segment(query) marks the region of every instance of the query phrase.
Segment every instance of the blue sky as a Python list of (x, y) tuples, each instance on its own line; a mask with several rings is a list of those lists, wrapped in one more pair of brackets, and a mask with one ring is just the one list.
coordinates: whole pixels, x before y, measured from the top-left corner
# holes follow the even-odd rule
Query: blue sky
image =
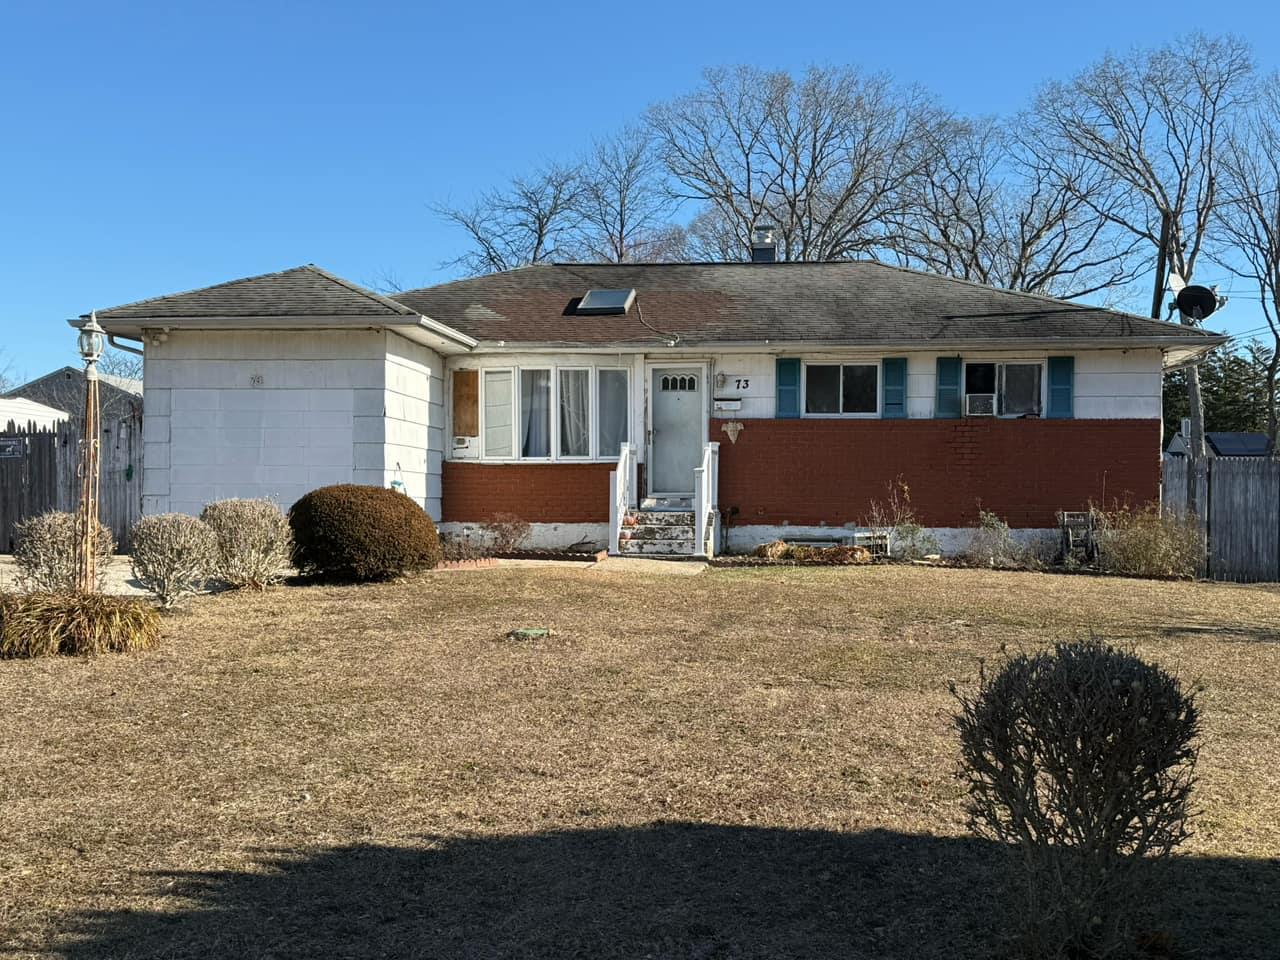
[[(567, 156), (637, 116), (649, 103), (692, 89), (705, 66), (739, 62), (782, 68), (854, 63), (928, 86), (952, 107), (978, 114), (1015, 111), (1046, 78), (1065, 77), (1110, 49), (1171, 40), (1194, 29), (1237, 32), (1252, 40), (1261, 68), (1280, 67), (1280, 16), (1270, 2), (989, 4), (587, 3), (251, 3), (72, 3), (7, 1), (0, 24), (0, 346), (18, 375), (35, 375), (73, 359), (74, 342), (64, 319), (88, 310), (309, 262), (366, 284), (386, 272), (413, 286), (443, 280), (464, 239), (430, 214), (430, 203), (461, 199), (545, 159)], [(1217, 325), (1237, 332), (1263, 323), (1256, 303), (1237, 298)]]

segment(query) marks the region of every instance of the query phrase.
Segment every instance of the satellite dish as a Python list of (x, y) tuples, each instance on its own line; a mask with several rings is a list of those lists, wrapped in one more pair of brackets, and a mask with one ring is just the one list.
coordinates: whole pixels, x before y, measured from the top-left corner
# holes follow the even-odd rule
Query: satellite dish
[(1180, 312), (1192, 318), (1203, 319), (1212, 314), (1219, 306), (1219, 300), (1215, 291), (1207, 287), (1196, 285), (1184, 286), (1178, 291), (1175, 302)]
[(1170, 272), (1168, 278), (1168, 287), (1176, 294), (1186, 287), (1186, 282), (1177, 272)]

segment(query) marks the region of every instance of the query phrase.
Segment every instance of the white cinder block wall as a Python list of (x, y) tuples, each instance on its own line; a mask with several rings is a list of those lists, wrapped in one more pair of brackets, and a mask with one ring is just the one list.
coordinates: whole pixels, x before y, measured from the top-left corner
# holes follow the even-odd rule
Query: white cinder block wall
[[(428, 496), (432, 459), (426, 452), (433, 422), (442, 446), (440, 391), (441, 360), (434, 352), (384, 331), (331, 330), (327, 331), (172, 331), (164, 343), (146, 345), (145, 380), (143, 509), (146, 514), (170, 512), (198, 513), (208, 501), (230, 497), (269, 497), (286, 509), (308, 490), (330, 483), (355, 482), (388, 486), (399, 462), (408, 493), (439, 517), (439, 457), (435, 458), (435, 500)], [(415, 458), (410, 455), (418, 438), (423, 440)]]

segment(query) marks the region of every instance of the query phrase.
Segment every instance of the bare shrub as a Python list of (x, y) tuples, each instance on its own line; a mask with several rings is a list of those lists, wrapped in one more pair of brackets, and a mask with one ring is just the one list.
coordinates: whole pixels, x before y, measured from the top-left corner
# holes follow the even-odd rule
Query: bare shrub
[(799, 544), (788, 544), (784, 541), (776, 540), (757, 546), (752, 553), (754, 557), (776, 561), (780, 560), (849, 565), (871, 563), (873, 558), (871, 551), (862, 546), (837, 545), (831, 546), (814, 546)]
[(1098, 548), (1099, 566), (1106, 572), (1131, 576), (1193, 578), (1197, 575), (1204, 556), (1204, 543), (1198, 523), (1194, 517), (1170, 516), (1162, 515), (1156, 505), (1140, 509), (1125, 507), (1106, 512), (1095, 511), (1094, 520)]
[(490, 555), (490, 551), (486, 543), (471, 537), (469, 531), (458, 534), (441, 535), (440, 540), (444, 560), (450, 562), (473, 561), (485, 558)]
[(1032, 558), (1030, 553), (1013, 537), (1008, 524), (993, 512), (979, 509), (979, 521), (962, 558), (971, 565), (1005, 569), (1026, 565)]
[(936, 540), (920, 525), (912, 507), (909, 487), (900, 476), (887, 485), (887, 494), (884, 500), (873, 500), (869, 505), (867, 515), (861, 523), (884, 542), (887, 555), (904, 559), (916, 559), (938, 552), (939, 546)]
[(1133, 948), (1133, 925), (1148, 901), (1152, 863), (1166, 857), (1188, 836), (1189, 805), (1198, 750), (1199, 716), (1193, 693), (1184, 693), (1177, 678), (1131, 654), (1093, 640), (1056, 645), (1052, 650), (1010, 658), (993, 677), (982, 669), (978, 689), (971, 695), (956, 693), (960, 709), (954, 720), (959, 736), (971, 829), (1013, 847), (1027, 899), (1022, 912), (1024, 953), (1035, 958), (1100, 957)]
[(0, 595), (0, 658), (25, 658), (43, 656), (93, 654), (146, 649), (156, 644), (161, 636), (158, 614), (151, 606), (136, 599), (92, 594), (32, 593), (23, 595)]
[[(15, 525), (16, 541), (13, 555), (20, 572), (15, 580), (21, 589), (34, 592), (71, 593), (77, 590), (75, 550), (77, 541), (76, 516), (72, 513), (51, 511)], [(96, 590), (101, 591), (105, 585), (106, 571), (115, 549), (114, 539), (109, 529), (99, 522), (96, 539)]]
[(178, 605), (184, 598), (197, 591), (209, 577), (216, 561), (217, 541), (213, 531), (201, 520), (185, 514), (170, 513), (143, 517), (132, 528), (131, 535), (133, 546), (130, 558), (134, 577), (167, 609)]
[(482, 525), (492, 554), (509, 554), (519, 551), (531, 534), (531, 524), (512, 513), (496, 513)]
[(283, 569), (289, 565), (292, 546), (292, 535), (287, 518), (275, 503), (267, 499), (226, 499), (205, 505), (200, 518), (217, 538), (212, 574), (231, 587), (261, 590), (279, 578)]

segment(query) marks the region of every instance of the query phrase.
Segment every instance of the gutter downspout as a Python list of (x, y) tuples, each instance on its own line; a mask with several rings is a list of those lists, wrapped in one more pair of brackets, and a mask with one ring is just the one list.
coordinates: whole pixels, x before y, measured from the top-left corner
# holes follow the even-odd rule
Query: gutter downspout
[[(125, 352), (139, 356), (145, 356), (144, 350), (140, 349), (118, 342), (116, 334), (107, 334), (107, 342), (114, 348)], [(125, 338), (141, 344), (143, 340), (131, 338)]]

